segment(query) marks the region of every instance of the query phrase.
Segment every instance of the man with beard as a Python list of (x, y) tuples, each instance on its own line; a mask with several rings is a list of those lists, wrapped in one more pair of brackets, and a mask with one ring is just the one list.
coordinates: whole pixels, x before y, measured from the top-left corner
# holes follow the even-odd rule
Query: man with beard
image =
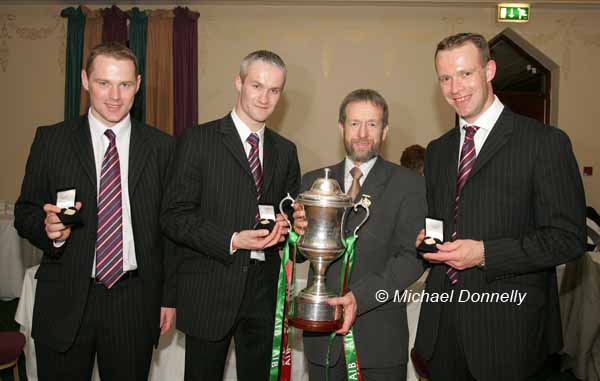
[[(342, 297), (331, 299), (330, 304), (344, 306), (344, 324), (337, 333), (346, 334), (353, 325), (357, 353), (364, 378), (370, 380), (402, 380), (406, 378), (408, 331), (405, 303), (390, 303), (396, 289), (400, 292), (418, 279), (424, 269), (414, 247), (414, 235), (422, 226), (426, 212), (424, 185), (423, 179), (412, 171), (387, 161), (379, 156), (380, 145), (386, 138), (389, 130), (388, 121), (388, 107), (384, 98), (374, 90), (358, 89), (347, 95), (340, 105), (338, 125), (347, 155), (343, 161), (330, 167), (332, 176), (357, 201), (363, 193), (372, 197), (371, 214), (365, 225), (360, 229), (355, 248), (356, 252), (355, 262), (349, 285), (350, 292)], [(309, 359), (310, 380), (325, 380), (325, 366), (328, 347), (328, 334), (316, 334), (305, 332), (304, 339), (305, 354)], [(330, 360), (330, 380), (346, 380), (346, 368), (341, 337), (337, 336), (333, 344)], [(333, 262), (326, 272), (327, 287), (333, 290), (339, 289), (342, 259)], [(304, 212), (299, 205), (295, 204), (295, 231), (302, 235), (307, 224)], [(301, 190), (307, 190), (317, 178), (324, 176), (322, 168), (303, 175)], [(345, 236), (351, 234), (363, 215), (352, 215), (345, 227)], [(385, 290), (391, 297), (379, 302), (375, 296), (379, 290)]]

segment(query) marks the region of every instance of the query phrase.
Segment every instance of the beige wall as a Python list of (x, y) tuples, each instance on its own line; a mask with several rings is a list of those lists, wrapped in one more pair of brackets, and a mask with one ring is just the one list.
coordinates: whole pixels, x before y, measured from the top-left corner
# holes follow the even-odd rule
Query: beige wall
[[(435, 78), (432, 56), (436, 42), (448, 34), (463, 31), (478, 31), (491, 38), (508, 25), (495, 23), (494, 4), (451, 7), (447, 5), (409, 6), (399, 1), (395, 5), (379, 6), (225, 5), (199, 5), (190, 7), (199, 12), (199, 120), (206, 121), (222, 116), (232, 108), (235, 100), (233, 81), (240, 59), (247, 53), (261, 47), (279, 52), (288, 65), (289, 73), (285, 96), (269, 125), (297, 143), (303, 171), (341, 160), (343, 152), (336, 126), (338, 104), (346, 93), (358, 87), (369, 87), (379, 90), (389, 101), (391, 129), (383, 155), (397, 163), (404, 147), (416, 143), (424, 145), (450, 128), (454, 114), (441, 98)], [(2, 116), (0, 150), (1, 171), (0, 200), (17, 198), (26, 159), (36, 126), (60, 121), (63, 111), (65, 21), (57, 16), (64, 5), (24, 6), (0, 6), (0, 108)], [(531, 23), (511, 27), (561, 66), (559, 125), (571, 138), (580, 165), (596, 166), (595, 176), (583, 178), (589, 203), (600, 209), (600, 166), (597, 124), (600, 119), (600, 109), (595, 91), (600, 84), (597, 73), (600, 66), (600, 6), (591, 5), (572, 9), (534, 5)], [(123, 9), (130, 9), (128, 3), (119, 3)], [(161, 8), (153, 2), (148, 8)]]

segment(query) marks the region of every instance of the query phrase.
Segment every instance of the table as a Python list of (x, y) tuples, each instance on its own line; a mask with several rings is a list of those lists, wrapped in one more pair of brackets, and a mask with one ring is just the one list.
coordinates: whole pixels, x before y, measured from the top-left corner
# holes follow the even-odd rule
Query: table
[[(158, 348), (154, 351), (151, 366), (149, 380), (155, 381), (174, 380), (183, 380), (184, 374), (185, 350), (185, 335), (178, 330), (172, 330), (160, 339)], [(27, 338), (25, 349), (27, 376), (30, 381), (37, 381), (37, 367), (35, 359), (35, 346), (34, 341), (31, 337), (32, 317), (36, 283), (35, 274), (39, 266), (34, 266), (26, 270), (24, 278), (20, 301), (14, 318), (21, 326), (20, 330)], [(301, 331), (293, 329), (292, 354), (292, 381), (308, 381), (308, 372), (306, 359), (303, 353), (302, 336)], [(407, 308), (409, 331), (409, 348), (413, 347), (420, 308), (420, 303), (409, 303)], [(229, 352), (223, 381), (233, 381), (237, 380), (235, 365), (235, 352), (232, 345)], [(409, 359), (407, 380), (412, 381), (418, 380)], [(418, 292), (424, 288), (425, 275), (410, 288)], [(298, 278), (298, 287), (304, 288), (306, 284), (306, 278)], [(94, 381), (100, 380), (96, 367), (93, 376)]]
[(20, 297), (25, 271), (28, 267), (39, 264), (41, 260), (42, 252), (33, 246), (27, 241), (19, 237), (17, 232), (14, 227), (14, 216), (11, 214), (0, 214), (0, 299), (8, 300)]

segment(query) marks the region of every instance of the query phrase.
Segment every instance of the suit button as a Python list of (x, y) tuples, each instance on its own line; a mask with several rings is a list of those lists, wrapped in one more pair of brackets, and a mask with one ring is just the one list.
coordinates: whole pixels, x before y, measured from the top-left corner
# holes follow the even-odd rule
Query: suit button
[(248, 271), (248, 266), (244, 265), (246, 266), (242, 266), (242, 272), (245, 273)]

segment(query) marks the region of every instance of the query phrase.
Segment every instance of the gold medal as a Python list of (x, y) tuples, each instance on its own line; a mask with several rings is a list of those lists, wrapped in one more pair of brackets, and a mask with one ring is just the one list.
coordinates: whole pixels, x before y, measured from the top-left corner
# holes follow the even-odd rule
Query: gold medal
[(436, 242), (433, 238), (426, 238), (425, 241), (425, 243), (429, 245), (433, 245), (437, 243)]

